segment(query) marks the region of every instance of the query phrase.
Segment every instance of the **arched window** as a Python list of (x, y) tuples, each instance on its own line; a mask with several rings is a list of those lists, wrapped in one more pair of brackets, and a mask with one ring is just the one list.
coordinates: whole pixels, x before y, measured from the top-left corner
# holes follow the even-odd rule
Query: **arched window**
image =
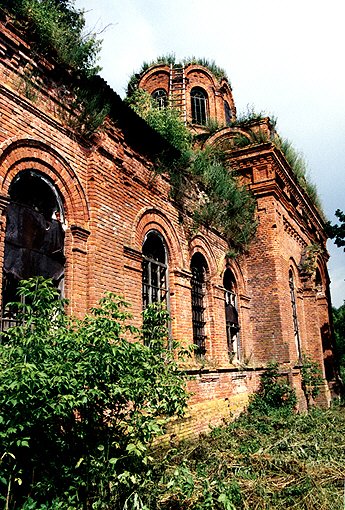
[(298, 322), (297, 311), (295, 292), (295, 288), (294, 281), (293, 272), (290, 268), (289, 273), (289, 278), (290, 296), (292, 308), (292, 316), (293, 320), (294, 336), (295, 342), (298, 359), (301, 360), (302, 358), (301, 346), (300, 339)]
[(323, 289), (322, 284), (322, 279), (321, 274), (319, 268), (316, 268), (315, 277), (315, 288), (317, 292), (322, 292)]
[(3, 316), (9, 318), (10, 312), (5, 310), (7, 303), (18, 300), (17, 291), (19, 280), (39, 276), (52, 279), (56, 286), (62, 289), (65, 259), (64, 254), (64, 214), (61, 197), (54, 185), (46, 175), (34, 170), (24, 170), (17, 175), (10, 185), (9, 191), (10, 201), (7, 207), (6, 234), (5, 239), (2, 296)]
[(163, 89), (157, 89), (152, 93), (152, 97), (155, 101), (158, 108), (159, 109), (163, 109), (167, 106), (168, 102), (167, 92)]
[(206, 300), (206, 284), (207, 264), (205, 258), (199, 253), (195, 253), (192, 258), (191, 263), (191, 273), (192, 271), (191, 288), (192, 314), (193, 334), (193, 341), (197, 348), (196, 354), (203, 356), (206, 352), (205, 342), (206, 338), (205, 328), (206, 322), (205, 318)]
[(168, 289), (167, 266), (167, 255), (165, 245), (162, 236), (156, 231), (150, 231), (147, 235), (142, 248), (143, 261), (142, 266), (142, 285), (143, 307), (144, 309), (150, 304), (157, 302), (165, 302), (168, 308)]
[(235, 291), (235, 279), (232, 272), (229, 268), (224, 272), (223, 284), (225, 291), (225, 312), (226, 324), (227, 340), (228, 352), (230, 360), (234, 359), (239, 360), (240, 358), (239, 331), (240, 330), (238, 316), (238, 308), (237, 297)]
[(203, 125), (205, 125), (207, 121), (207, 95), (205, 91), (200, 88), (196, 87), (191, 90), (191, 99), (192, 119), (192, 123)]
[(224, 104), (225, 120), (226, 126), (231, 126), (232, 120), (232, 112), (230, 107), (227, 101), (225, 100), (224, 99)]

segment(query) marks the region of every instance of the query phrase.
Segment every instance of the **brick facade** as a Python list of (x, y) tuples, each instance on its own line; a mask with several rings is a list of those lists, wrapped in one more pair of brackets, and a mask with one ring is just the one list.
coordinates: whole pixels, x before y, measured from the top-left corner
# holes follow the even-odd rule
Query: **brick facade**
[[(63, 286), (70, 312), (81, 316), (107, 291), (119, 293), (131, 304), (135, 323), (139, 325), (142, 308), (142, 247), (150, 232), (157, 233), (164, 242), (173, 337), (188, 345), (193, 343), (191, 296), (191, 261), (194, 254), (202, 254), (207, 265), (205, 287), (205, 312), (206, 354), (203, 360), (194, 359), (186, 368), (191, 375), (190, 388), (193, 393), (189, 414), (178, 426), (182, 435), (207, 429), (209, 422), (218, 423), (242, 409), (259, 384), (260, 374), (269, 360), (276, 359), (297, 390), (303, 408), (298, 356), (294, 334), (289, 277), (291, 271), (293, 276), (301, 351), (309, 353), (324, 368), (325, 356), (328, 380), (334, 377), (330, 330), (326, 240), (323, 222), (318, 212), (298, 185), (282, 153), (270, 143), (250, 147), (229, 153), (233, 165), (256, 196), (257, 202), (258, 232), (248, 254), (233, 260), (226, 259), (227, 244), (215, 231), (202, 229), (192, 234), (188, 220), (181, 221), (181, 211), (171, 199), (168, 176), (154, 174), (154, 157), (165, 146), (160, 137), (135, 115), (103, 81), (98, 81), (113, 102), (104, 129), (87, 142), (66, 124), (64, 113), (66, 106), (59, 97), (54, 64), (43, 61), (33, 62), (29, 47), (10, 27), (2, 25), (1, 52), (0, 198), (1, 215), (0, 264), (3, 260), (10, 187), (23, 172), (30, 170), (45, 177), (62, 201), (65, 233), (64, 254), (66, 258)], [(225, 126), (224, 100), (228, 103), (235, 120), (236, 110), (230, 88), (225, 79), (221, 83), (203, 66), (189, 65), (185, 70), (188, 81), (186, 99), (187, 121), (191, 122), (190, 90), (196, 86), (207, 90), (209, 116)], [(225, 316), (224, 272), (228, 267), (234, 277), (240, 328), (238, 359), (229, 360)], [(156, 66), (145, 73), (140, 85), (151, 93), (158, 88), (169, 88), (169, 67)], [(301, 269), (307, 247), (316, 242), (323, 248), (315, 261), (318, 277)], [(224, 127), (204, 143), (224, 145), (238, 128)], [(330, 401), (327, 386), (321, 398), (324, 404)], [(264, 120), (261, 127), (270, 131), (269, 120)], [(190, 126), (197, 132), (203, 132), (203, 126)]]

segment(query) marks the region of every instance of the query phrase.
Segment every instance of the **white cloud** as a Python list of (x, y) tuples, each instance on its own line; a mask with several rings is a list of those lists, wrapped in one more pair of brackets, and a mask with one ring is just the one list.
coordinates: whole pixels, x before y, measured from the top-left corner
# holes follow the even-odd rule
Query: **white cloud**
[[(254, 104), (257, 110), (264, 110), (277, 116), (279, 129), (282, 135), (288, 137), (305, 156), (310, 165), (310, 174), (317, 185), (327, 214), (333, 219), (332, 214), (337, 208), (345, 210), (345, 104), (344, 95), (345, 87), (343, 30), (344, 10), (343, 0), (331, 0), (327, 2), (319, 0), (247, 0), (243, 2), (235, 0), (126, 0), (122, 2), (111, 0), (77, 0), (76, 5), (93, 11), (87, 16), (91, 26), (100, 17), (102, 24), (113, 23), (112, 27), (105, 33), (102, 54), (103, 76), (115, 90), (123, 96), (132, 70), (138, 70), (144, 60), (149, 61), (160, 55), (174, 52), (178, 58), (193, 55), (216, 60), (217, 64), (226, 69), (231, 80), (238, 109), (244, 109), (247, 104)], [(336, 302), (341, 304), (345, 296), (344, 279), (344, 254), (337, 255), (335, 249), (331, 249), (330, 270), (334, 281), (332, 291), (336, 296)]]

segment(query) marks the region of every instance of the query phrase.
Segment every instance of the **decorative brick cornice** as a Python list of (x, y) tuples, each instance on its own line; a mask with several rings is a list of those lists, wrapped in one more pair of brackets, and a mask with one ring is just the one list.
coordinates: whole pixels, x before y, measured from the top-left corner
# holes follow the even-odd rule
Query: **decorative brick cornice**
[(88, 253), (87, 252), (87, 246), (86, 248), (87, 241), (90, 235), (90, 231), (80, 226), (76, 225), (71, 225), (70, 229), (73, 239), (73, 244), (72, 251), (74, 252), (78, 252), (84, 254)]
[(294, 239), (304, 248), (306, 248), (307, 244), (297, 231), (291, 224), (284, 215), (283, 217), (283, 221), (284, 231), (285, 231)]
[(129, 246), (124, 246), (123, 251), (124, 249), (124, 255), (128, 258), (134, 261), (138, 262), (142, 262), (143, 259), (142, 254), (141, 252)]

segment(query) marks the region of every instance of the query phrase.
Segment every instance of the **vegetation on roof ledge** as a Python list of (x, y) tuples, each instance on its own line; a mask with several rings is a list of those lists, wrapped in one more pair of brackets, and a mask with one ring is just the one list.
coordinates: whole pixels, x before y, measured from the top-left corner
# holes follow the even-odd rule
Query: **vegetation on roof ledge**
[(198, 58), (194, 56), (186, 57), (179, 61), (177, 61), (174, 53), (163, 55), (156, 58), (156, 59), (149, 62), (144, 61), (138, 73), (133, 73), (128, 83), (127, 92), (129, 97), (136, 89), (141, 76), (149, 69), (153, 66), (158, 65), (170, 65), (178, 67), (180, 66), (195, 65), (199, 65), (206, 68), (220, 81), (226, 79), (231, 89), (231, 85), (227, 74), (224, 69), (216, 65), (215, 61), (204, 58)]
[(74, 7), (74, 0), (0, 0), (0, 7), (6, 14), (15, 27), (32, 43), (32, 50), (45, 57), (54, 58), (60, 64), (66, 66), (73, 71), (86, 76), (93, 76), (101, 69), (96, 65), (101, 44), (97, 39), (97, 34), (85, 31), (86, 23), (83, 10)]

